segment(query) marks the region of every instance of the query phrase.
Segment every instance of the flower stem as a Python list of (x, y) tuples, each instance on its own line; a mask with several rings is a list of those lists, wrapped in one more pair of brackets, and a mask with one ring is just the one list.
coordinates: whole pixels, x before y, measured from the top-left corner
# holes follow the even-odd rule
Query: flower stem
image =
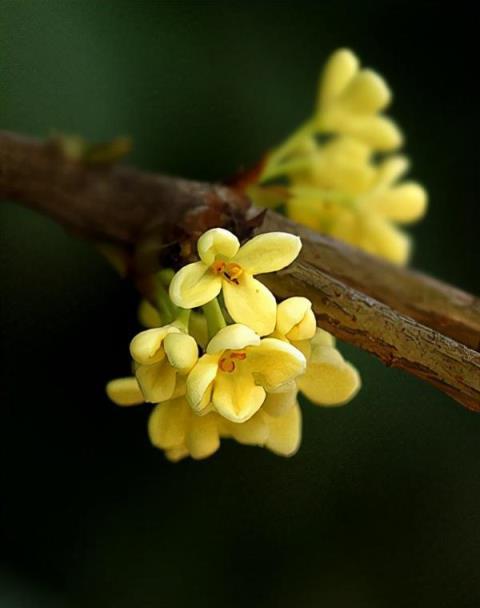
[(170, 323), (177, 317), (177, 308), (171, 301), (167, 290), (164, 285), (161, 277), (157, 274), (155, 282), (156, 289), (155, 290), (155, 297), (157, 306), (161, 316), (162, 321), (166, 324)]
[(188, 333), (189, 324), (191, 309), (187, 309), (177, 308), (177, 315), (175, 319), (174, 324), (176, 326), (180, 329)]
[(267, 175), (273, 170), (275, 166), (282, 162), (287, 155), (296, 147), (306, 139), (311, 136), (315, 129), (314, 120), (310, 119), (304, 123), (286, 140), (277, 148), (269, 156), (265, 167), (259, 180), (265, 180)]
[(203, 306), (202, 308), (206, 318), (208, 327), (208, 335), (209, 339), (213, 338), (219, 330), (226, 326), (226, 322), (217, 298), (214, 298), (213, 300)]

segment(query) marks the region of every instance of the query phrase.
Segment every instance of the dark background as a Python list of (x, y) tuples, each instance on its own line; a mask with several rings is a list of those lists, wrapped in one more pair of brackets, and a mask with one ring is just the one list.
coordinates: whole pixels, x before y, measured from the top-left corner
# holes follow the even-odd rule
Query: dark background
[[(91, 245), (74, 239), (48, 220), (18, 206), (1, 203), (1, 441), (2, 461), (0, 608), (178, 606), (384, 608), (428, 606), (456, 608), (480, 607), (480, 416), (470, 413), (433, 388), (344, 345), (342, 350), (361, 370), (365, 387), (353, 403), (343, 409), (321, 409), (304, 402), (304, 441), (300, 452), (289, 461), (262, 450), (226, 442), (210, 460), (171, 465), (149, 444), (145, 429), (148, 408), (118, 409), (104, 397), (104, 382), (129, 371), (128, 342), (136, 330), (136, 293), (116, 276)], [(412, 176), (426, 185), (432, 198), (427, 218), (412, 230), (416, 241), (414, 265), (470, 291), (479, 291), (479, 241), (477, 18), (467, 4), (411, 2), (125, 2), (5, 0), (0, 1), (0, 128), (44, 136), (56, 129), (101, 139), (127, 133), (134, 138), (133, 164), (205, 180), (218, 179), (254, 162), (266, 148), (276, 143), (310, 112), (319, 68), (332, 50), (347, 45), (386, 77), (396, 95), (391, 112), (407, 134), (407, 152), (413, 159)]]

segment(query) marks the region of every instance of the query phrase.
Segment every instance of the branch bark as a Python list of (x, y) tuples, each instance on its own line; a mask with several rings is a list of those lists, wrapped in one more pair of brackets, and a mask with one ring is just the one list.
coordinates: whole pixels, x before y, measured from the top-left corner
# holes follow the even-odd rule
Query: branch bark
[[(398, 367), (432, 384), (470, 409), (480, 411), (480, 301), (473, 296), (420, 273), (391, 265), (345, 244), (314, 233), (276, 214), (268, 212), (259, 231), (281, 230), (298, 234), (302, 237), (303, 247), (299, 261), (286, 270), (261, 278), (279, 298), (302, 294), (312, 300), (319, 325), (338, 337), (374, 354), (387, 364)], [(48, 216), (79, 235), (90, 239), (133, 247), (150, 233), (168, 242), (174, 238), (176, 227), (188, 221), (195, 223), (196, 211), (215, 208), (227, 211), (225, 217), (245, 218), (249, 204), (243, 195), (223, 185), (207, 184), (148, 173), (125, 167), (90, 166), (68, 159), (52, 144), (13, 134), (0, 132), (0, 198), (17, 201)]]

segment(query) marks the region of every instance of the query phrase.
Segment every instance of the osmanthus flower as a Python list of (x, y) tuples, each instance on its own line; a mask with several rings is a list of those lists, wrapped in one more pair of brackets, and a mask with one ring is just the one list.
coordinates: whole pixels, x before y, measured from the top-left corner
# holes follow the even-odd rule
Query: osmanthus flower
[[(194, 412), (182, 394), (172, 399), (155, 406), (148, 420), (148, 434), (153, 445), (163, 450), (167, 459), (174, 462), (190, 456), (194, 459), (203, 459), (209, 457), (219, 449), (221, 438), (231, 438), (244, 445), (264, 447), (278, 455), (291, 456), (297, 451), (301, 440), (301, 412), (295, 398), (285, 413), (270, 414), (266, 406), (246, 422), (241, 424), (230, 422), (215, 412), (199, 415)], [(144, 398), (135, 376), (113, 380), (107, 384), (107, 393), (112, 401), (121, 406), (129, 406), (143, 404)]]
[(391, 94), (383, 79), (373, 71), (361, 68), (357, 57), (348, 49), (340, 49), (331, 56), (322, 73), (319, 84), (316, 107), (313, 116), (267, 156), (257, 180), (246, 187), (246, 191), (257, 206), (280, 208), (288, 217), (317, 231), (347, 242), (368, 252), (398, 264), (403, 264), (408, 261), (411, 245), (409, 237), (401, 230), (402, 226), (418, 220), (425, 213), (427, 197), (425, 190), (417, 183), (410, 181), (400, 181), (408, 166), (407, 160), (399, 156), (389, 156), (378, 162), (378, 153), (392, 152), (402, 144), (402, 136), (395, 123), (382, 113), (391, 101)]
[(358, 372), (351, 364), (345, 361), (340, 353), (335, 347), (335, 340), (328, 332), (317, 328), (310, 301), (303, 297), (293, 297), (285, 300), (278, 305), (277, 314), (277, 321), (274, 335), (289, 341), (306, 356), (307, 365), (305, 373), (296, 377), (296, 386), (313, 404), (325, 406), (341, 405), (352, 399), (358, 391), (361, 384)]
[(294, 395), (290, 394), (291, 403), (281, 412), (266, 405), (270, 402), (271, 394), (268, 395), (264, 405), (252, 418), (241, 424), (235, 423), (223, 418), (219, 423), (219, 430), (221, 438), (233, 438), (239, 443), (246, 445), (265, 447), (274, 453), (281, 456), (291, 456), (295, 454), (300, 446), (302, 433), (302, 421), (301, 410), (296, 398), (296, 390)]
[(174, 394), (178, 381), (189, 372), (198, 360), (198, 347), (194, 338), (172, 324), (157, 328), (148, 329), (137, 334), (133, 339), (130, 345), (130, 352), (135, 364), (135, 374), (146, 402), (158, 403), (170, 399)]
[(396, 226), (412, 223), (424, 215), (427, 204), (427, 194), (420, 185), (412, 181), (399, 181), (408, 168), (408, 161), (402, 156), (392, 156), (375, 166), (371, 163), (358, 165), (356, 175), (350, 179), (343, 171), (343, 182), (345, 186), (343, 190), (334, 190), (328, 189), (333, 179), (338, 178), (335, 187), (340, 188), (341, 180), (333, 162), (332, 171), (326, 183), (320, 179), (295, 179), (290, 191), (291, 195), (287, 202), (287, 213), (289, 217), (316, 230), (330, 235), (397, 264), (407, 263), (411, 246), (410, 238)]
[(358, 58), (349, 49), (340, 49), (331, 56), (326, 65), (320, 79), (314, 120), (317, 132), (338, 133), (354, 137), (376, 150), (390, 151), (398, 147), (402, 142), (401, 133), (391, 120), (380, 114), (391, 102), (391, 94), (383, 78), (370, 69), (360, 69)]
[(222, 291), (226, 309), (234, 322), (246, 324), (261, 336), (272, 332), (275, 324), (276, 302), (272, 294), (254, 275), (277, 271), (289, 265), (297, 256), (301, 248), (301, 240), (297, 237), (283, 232), (274, 232), (256, 236), (241, 247), (237, 236), (226, 230), (219, 227), (206, 231), (199, 239), (197, 246), (200, 261), (189, 264), (179, 270), (171, 281), (169, 292), (171, 299), (176, 306), (186, 309), (202, 306), (213, 300)]
[(381, 113), (389, 104), (391, 100), (390, 90), (381, 76), (369, 69), (360, 69), (358, 58), (349, 49), (341, 49), (334, 52), (327, 62), (320, 78), (315, 109), (313, 115), (280, 145), (267, 156), (260, 178), (260, 182), (284, 175), (287, 170), (304, 166), (304, 160), (323, 147), (323, 142), (318, 138), (344, 137), (363, 145), (370, 151), (386, 152), (396, 150), (402, 143), (402, 135), (395, 123)]
[(266, 399), (268, 392), (274, 391), (287, 384), (305, 371), (306, 363), (304, 355), (296, 348), (284, 341), (273, 338), (260, 338), (251, 328), (241, 324), (233, 324), (223, 328), (208, 343), (206, 353), (200, 358), (187, 377), (186, 388), (187, 400), (195, 411), (201, 413), (213, 410), (232, 422), (243, 423), (249, 419), (259, 410)]

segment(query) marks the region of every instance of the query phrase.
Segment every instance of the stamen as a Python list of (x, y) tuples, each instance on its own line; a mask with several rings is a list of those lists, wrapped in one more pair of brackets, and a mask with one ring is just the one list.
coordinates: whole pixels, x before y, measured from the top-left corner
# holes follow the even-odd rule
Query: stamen
[(227, 373), (231, 373), (235, 371), (236, 367), (236, 361), (240, 361), (246, 359), (246, 353), (243, 351), (227, 351), (224, 355), (220, 360), (218, 365), (220, 370)]
[(219, 368), (224, 372), (230, 373), (234, 371), (236, 366), (233, 360), (227, 356), (226, 357), (222, 357), (219, 362)]
[(216, 274), (222, 274), (228, 281), (237, 285), (239, 284), (238, 278), (244, 273), (243, 268), (239, 264), (232, 262), (228, 262), (217, 260), (211, 266), (212, 271)]
[(214, 273), (216, 274), (220, 274), (224, 272), (226, 264), (224, 261), (215, 261), (212, 265), (211, 267)]

